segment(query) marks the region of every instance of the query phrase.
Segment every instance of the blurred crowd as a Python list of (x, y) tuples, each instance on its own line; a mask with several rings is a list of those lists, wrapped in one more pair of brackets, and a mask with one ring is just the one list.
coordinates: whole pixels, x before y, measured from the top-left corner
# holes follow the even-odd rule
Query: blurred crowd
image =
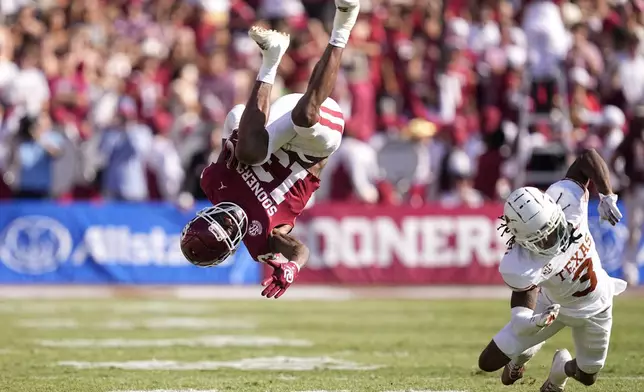
[[(363, 0), (361, 15), (343, 57), (343, 66), (333, 95), (347, 118), (344, 143), (328, 164), (316, 201), (341, 200), (367, 203), (419, 205), (438, 202), (445, 206), (476, 205), (503, 198), (514, 187), (528, 184), (543, 187), (562, 176), (575, 153), (584, 148), (595, 147), (611, 165), (614, 186), (622, 190), (644, 182), (644, 0), (638, 0), (391, 0)], [(246, 101), (261, 61), (259, 50), (246, 34), (249, 27), (257, 23), (292, 34), (292, 45), (281, 63), (274, 93), (276, 98), (288, 92), (303, 92), (313, 66), (326, 46), (334, 11), (332, 0), (0, 0), (0, 193), (1, 197), (35, 198), (139, 200), (184, 200), (204, 198), (199, 186), (200, 171), (220, 153), (223, 121), (230, 107)]]

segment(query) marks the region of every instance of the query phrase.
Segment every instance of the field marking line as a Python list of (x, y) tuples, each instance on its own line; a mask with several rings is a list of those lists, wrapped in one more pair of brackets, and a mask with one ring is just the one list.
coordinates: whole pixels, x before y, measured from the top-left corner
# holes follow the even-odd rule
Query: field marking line
[(608, 380), (616, 380), (635, 381), (639, 381), (644, 380), (644, 376), (601, 376), (601, 373), (598, 378), (598, 380), (603, 380), (601, 379)]
[(384, 367), (380, 365), (364, 365), (353, 362), (326, 357), (293, 357), (279, 356), (277, 357), (247, 358), (230, 361), (209, 361), (187, 362), (167, 360), (150, 360), (115, 362), (58, 361), (57, 365), (82, 369), (111, 368), (126, 370), (210, 370), (225, 369), (250, 370), (289, 371), (308, 371), (325, 369), (330, 370), (374, 370)]
[(233, 335), (229, 336), (223, 335), (217, 335), (213, 336), (204, 336), (192, 338), (148, 339), (125, 339), (121, 338), (105, 339), (72, 339), (50, 340), (38, 340), (35, 342), (42, 346), (49, 347), (72, 348), (130, 348), (153, 347), (173, 347), (177, 346), (190, 347), (269, 347), (273, 346), (296, 347), (309, 347), (314, 346), (312, 342), (306, 340), (296, 339), (286, 339), (275, 337)]
[(154, 390), (121, 390), (109, 391), (112, 392), (218, 392), (218, 390), (205, 390), (187, 389), (183, 389), (179, 390), (175, 389), (170, 390), (168, 389), (156, 389)]
[(58, 314), (68, 312), (97, 313), (95, 312), (108, 313), (126, 314), (124, 315), (147, 313), (163, 315), (173, 314), (194, 315), (199, 315), (216, 313), (218, 310), (217, 306), (203, 303), (185, 303), (174, 301), (156, 301), (142, 301), (125, 303), (121, 302), (66, 302), (46, 301), (35, 303), (31, 302), (13, 301), (4, 301), (0, 302), (0, 312), (5, 313), (40, 314), (44, 315), (49, 314)]
[(82, 323), (75, 319), (71, 318), (27, 318), (17, 321), (16, 325), (24, 328), (37, 329), (77, 329), (84, 328), (102, 330), (125, 330), (144, 329), (161, 330), (163, 329), (172, 330), (251, 330), (257, 328), (257, 323), (233, 319), (219, 318), (200, 318), (178, 317), (173, 317), (169, 318), (156, 318), (133, 320), (117, 319), (104, 321), (99, 323), (95, 322)]
[(383, 391), (386, 392), (469, 392), (466, 390), (417, 390), (411, 389), (413, 390), (403, 390), (387, 391)]

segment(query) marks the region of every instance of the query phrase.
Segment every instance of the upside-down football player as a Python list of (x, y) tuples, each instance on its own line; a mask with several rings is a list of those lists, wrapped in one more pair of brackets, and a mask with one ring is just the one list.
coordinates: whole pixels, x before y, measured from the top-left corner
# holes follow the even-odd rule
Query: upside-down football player
[(545, 341), (566, 327), (571, 327), (576, 356), (574, 360), (567, 349), (557, 350), (552, 361), (550, 373), (540, 392), (562, 392), (569, 377), (587, 386), (593, 385), (606, 360), (611, 330), (613, 297), (624, 291), (627, 282), (609, 277), (603, 268), (588, 227), (588, 185), (591, 180), (600, 194), (599, 217), (614, 225), (622, 218), (609, 182), (609, 172), (605, 163), (595, 150), (588, 150), (578, 157), (569, 169), (564, 179), (553, 184), (544, 192), (532, 187), (519, 188), (508, 196), (504, 208), (503, 225), (504, 233), (510, 234), (509, 248), (501, 262), (499, 270), (506, 284), (512, 289), (510, 322), (498, 332), (479, 357), (479, 366), (483, 371), (492, 372), (504, 367), (501, 377), (502, 384), (509, 385), (523, 377), (524, 366), (538, 351)]
[(344, 124), (340, 107), (330, 96), (336, 81), (342, 54), (359, 13), (359, 0), (335, 0), (336, 8), (333, 29), (327, 48), (312, 72), (306, 93), (283, 96), (271, 105), (269, 99), (279, 63), (289, 44), (289, 36), (278, 32), (253, 26), (249, 34), (262, 50), (263, 63), (247, 104), (234, 107), (228, 115), (224, 125), (224, 134), (230, 134), (217, 161), (202, 172), (201, 187), (214, 206), (202, 210), (184, 228), (181, 239), (181, 248), (184, 255), (194, 265), (207, 267), (219, 264), (232, 254), (243, 241), (252, 257), (271, 266), (274, 270), (271, 276), (263, 282), (262, 296), (278, 298), (288, 289), (307, 260), (309, 252), (305, 245), (290, 234), (296, 220), (319, 185), (319, 175), (329, 157), (340, 145)]

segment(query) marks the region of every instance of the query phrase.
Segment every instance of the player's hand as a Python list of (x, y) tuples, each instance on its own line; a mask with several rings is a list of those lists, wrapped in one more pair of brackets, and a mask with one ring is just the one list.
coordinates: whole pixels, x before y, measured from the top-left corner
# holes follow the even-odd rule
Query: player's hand
[(533, 317), (536, 326), (540, 328), (544, 328), (551, 325), (555, 321), (558, 316), (560, 308), (560, 304), (555, 304), (548, 306), (544, 312), (539, 314), (535, 314)]
[(300, 268), (298, 264), (292, 261), (283, 261), (271, 259), (266, 261), (266, 264), (270, 265), (274, 270), (271, 276), (266, 279), (262, 282), (262, 286), (266, 287), (261, 294), (268, 298), (280, 298), (295, 280)]
[(614, 194), (606, 195), (600, 194), (600, 202), (598, 206), (598, 211), (600, 215), (600, 220), (605, 220), (609, 222), (613, 226), (621, 220), (623, 216), (619, 210), (617, 204), (618, 196)]

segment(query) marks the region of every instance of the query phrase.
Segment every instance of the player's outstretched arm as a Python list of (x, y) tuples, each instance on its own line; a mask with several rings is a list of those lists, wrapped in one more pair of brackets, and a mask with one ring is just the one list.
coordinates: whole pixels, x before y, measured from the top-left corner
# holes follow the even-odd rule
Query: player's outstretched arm
[(269, 238), (269, 246), (274, 253), (280, 253), (287, 259), (296, 263), (300, 268), (304, 266), (308, 260), (309, 256), (309, 250), (306, 245), (280, 228), (276, 228)]
[(588, 182), (591, 180), (596, 187), (600, 195), (600, 203), (598, 209), (602, 220), (606, 220), (613, 225), (621, 220), (622, 215), (617, 206), (617, 195), (614, 194), (610, 183), (610, 174), (609, 169), (606, 163), (596, 150), (592, 149), (588, 149), (583, 152), (575, 161), (568, 170), (566, 177), (586, 187), (588, 186)]
[(300, 241), (289, 234), (291, 226), (283, 226), (272, 231), (269, 241), (269, 245), (272, 252), (276, 254), (281, 254), (284, 258), (273, 258), (265, 262), (274, 269), (273, 274), (261, 283), (265, 288), (261, 294), (268, 298), (277, 298), (281, 297), (294, 281), (303, 265), (308, 261), (309, 253), (309, 249)]
[(588, 149), (583, 151), (570, 167), (566, 174), (566, 178), (571, 179), (586, 187), (591, 180), (596, 187), (599, 193), (605, 195), (613, 194), (612, 188), (610, 182), (610, 173), (607, 164), (595, 149)]

